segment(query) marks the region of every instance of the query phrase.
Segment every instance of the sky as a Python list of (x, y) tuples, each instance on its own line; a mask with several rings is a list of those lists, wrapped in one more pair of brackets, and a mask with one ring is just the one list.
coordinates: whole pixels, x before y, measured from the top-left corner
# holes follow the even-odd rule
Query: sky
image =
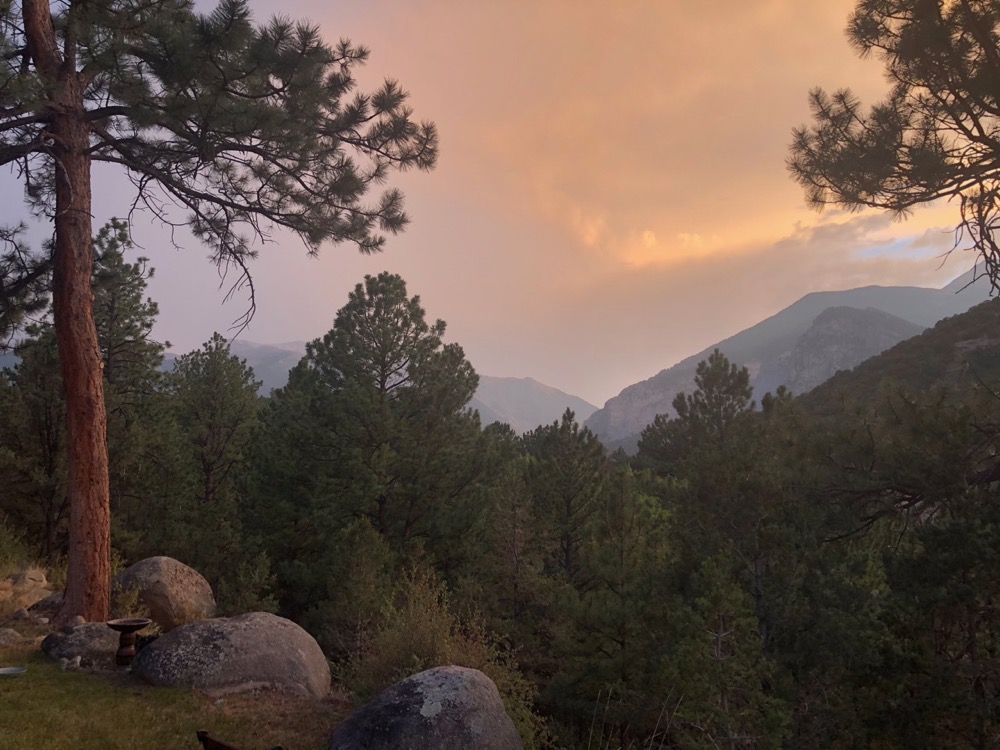
[[(276, 231), (253, 265), (257, 313), (241, 337), (261, 344), (308, 340), (324, 335), (355, 283), (384, 269), (401, 275), (432, 317), (448, 322), (446, 340), (458, 342), (480, 374), (530, 377), (600, 405), (621, 390), (777, 312), (809, 292), (870, 285), (941, 286), (973, 265), (968, 252), (941, 257), (952, 245), (958, 207), (946, 204), (919, 209), (903, 223), (879, 213), (813, 212), (785, 168), (792, 128), (809, 122), (808, 90), (851, 88), (868, 104), (887, 90), (879, 61), (859, 59), (843, 34), (853, 1), (751, 0), (628, 0), (610, 3), (605, 0), (250, 0), (258, 21), (276, 14), (313, 21), (330, 43), (344, 37), (371, 48), (371, 58), (358, 77), (364, 91), (391, 77), (403, 83), (417, 117), (437, 123), (441, 138), (439, 163), (433, 173), (409, 172), (389, 180), (405, 192), (411, 224), (376, 256), (362, 256), (349, 245), (326, 247), (313, 259), (294, 237)], [(157, 272), (148, 289), (161, 308), (155, 335), (180, 353), (197, 347), (216, 331), (227, 333), (248, 307), (244, 292), (225, 300), (231, 284), (207, 260), (208, 250), (180, 232), (172, 237), (149, 216), (134, 216), (133, 236)], [(95, 173), (95, 227), (129, 208), (128, 184), (105, 168)], [(11, 176), (5, 211), (15, 210), (17, 185)]]

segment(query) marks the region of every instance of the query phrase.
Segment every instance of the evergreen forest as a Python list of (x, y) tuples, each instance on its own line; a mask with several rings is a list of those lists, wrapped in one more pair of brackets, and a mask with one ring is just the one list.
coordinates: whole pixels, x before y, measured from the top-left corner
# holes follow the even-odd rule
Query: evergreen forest
[[(717, 351), (699, 366), (695, 386), (644, 431), (637, 456), (609, 452), (571, 413), (520, 436), (503, 424), (484, 425), (467, 407), (479, 378), (458, 344), (447, 341), (444, 321), (431, 321), (401, 277), (386, 273), (360, 281), (323, 336), (312, 341), (284, 387), (260, 398), (254, 374), (218, 334), (164, 371), (164, 345), (150, 338), (158, 307), (145, 293), (152, 270), (144, 258), (129, 263), (127, 227), (113, 221), (95, 236), (94, 303), (106, 396), (114, 555), (119, 567), (151, 555), (170, 555), (199, 570), (213, 585), (223, 614), (267, 609), (297, 621), (320, 642), (341, 684), (361, 701), (420, 668), (451, 663), (480, 668), (495, 680), (528, 747), (797, 748), (988, 748), (1000, 739), (1000, 595), (1000, 362), (987, 334), (1000, 323), (994, 302), (952, 319), (799, 399), (786, 391), (752, 394), (747, 372)], [(20, 547), (53, 567), (65, 559), (68, 534), (67, 461), (59, 356), (49, 316), (41, 315), (17, 346), (18, 363), (0, 376), (0, 554)]]

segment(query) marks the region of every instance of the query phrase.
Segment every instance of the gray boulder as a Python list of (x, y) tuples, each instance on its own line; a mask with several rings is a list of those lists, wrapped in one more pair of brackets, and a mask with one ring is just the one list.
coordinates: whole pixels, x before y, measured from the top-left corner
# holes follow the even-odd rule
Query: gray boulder
[(185, 623), (212, 617), (215, 613), (216, 603), (211, 587), (207, 580), (195, 570), (172, 558), (164, 556), (157, 556), (138, 561), (113, 579), (113, 590), (119, 595), (136, 589), (140, 601), (149, 609), (149, 617), (166, 632)]
[(429, 669), (407, 678), (391, 687), (353, 714), (338, 727), (331, 738), (330, 750), (464, 750), (471, 747), (480, 750), (520, 750), (524, 745), (512, 721), (506, 712), (496, 686), (491, 679), (478, 670), (454, 666)]
[(133, 674), (155, 685), (194, 688), (213, 695), (221, 695), (258, 689), (270, 689), (306, 697), (322, 698), (329, 693), (331, 676), (328, 661), (314, 638), (292, 621), (267, 613), (257, 612), (233, 617), (204, 620), (179, 627), (163, 635), (140, 651), (132, 663)]
[(0, 628), (0, 648), (13, 646), (22, 644), (24, 641), (23, 637), (15, 630), (11, 628)]
[(115, 656), (119, 643), (119, 634), (111, 629), (104, 623), (85, 623), (49, 635), (42, 641), (41, 648), (47, 655), (56, 660), (66, 659), (71, 660), (79, 656), (81, 665), (85, 667), (113, 668), (115, 664)]
[(63, 592), (55, 592), (32, 605), (27, 610), (29, 614), (38, 617), (46, 616), (50, 618), (56, 614), (62, 605), (63, 597)]

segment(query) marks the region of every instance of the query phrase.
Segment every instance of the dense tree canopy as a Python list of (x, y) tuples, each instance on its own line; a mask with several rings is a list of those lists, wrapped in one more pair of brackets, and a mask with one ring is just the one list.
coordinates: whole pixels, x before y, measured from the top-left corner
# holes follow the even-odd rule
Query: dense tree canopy
[(848, 88), (830, 94), (818, 88), (810, 93), (814, 122), (795, 131), (788, 167), (814, 206), (836, 205), (854, 209), (870, 206), (903, 214), (916, 205), (942, 198), (957, 198), (961, 215), (960, 229), (968, 235), (995, 287), (1000, 283), (1000, 247), (993, 236), (1000, 218), (1000, 88), (1000, 5), (994, 0), (860, 0), (849, 22), (848, 33), (851, 42), (862, 56), (876, 54), (881, 60), (892, 88), (885, 99), (865, 113), (859, 100)]
[(549, 547), (546, 557), (547, 572), (571, 582), (581, 574), (581, 549), (590, 518), (597, 510), (604, 488), (607, 459), (604, 447), (590, 430), (580, 426), (571, 410), (567, 408), (560, 420), (548, 425), (540, 426), (523, 437), (525, 452), (533, 459), (526, 468), (529, 485), (538, 512), (539, 524), (538, 532), (547, 538)]

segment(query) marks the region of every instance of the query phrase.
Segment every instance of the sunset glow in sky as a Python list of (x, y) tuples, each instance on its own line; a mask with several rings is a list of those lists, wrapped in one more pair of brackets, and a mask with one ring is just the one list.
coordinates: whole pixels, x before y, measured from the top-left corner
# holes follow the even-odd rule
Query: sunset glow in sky
[[(808, 292), (873, 284), (939, 286), (971, 267), (972, 256), (958, 252), (942, 265), (940, 254), (952, 246), (957, 207), (946, 205), (920, 210), (900, 224), (881, 214), (814, 213), (784, 168), (792, 128), (808, 122), (808, 89), (851, 87), (869, 104), (886, 90), (878, 60), (859, 60), (843, 34), (852, 0), (722, 0), (702, 3), (680, 2), (385, 0), (258, 0), (253, 6), (259, 22), (275, 12), (316, 22), (329, 42), (345, 36), (373, 51), (360, 81), (367, 90), (387, 76), (400, 79), (418, 116), (438, 123), (442, 151), (436, 171), (392, 178), (405, 191), (412, 224), (378, 256), (364, 258), (349, 246), (329, 247), (313, 260), (294, 239), (277, 234), (254, 266), (258, 313), (243, 338), (263, 343), (313, 339), (329, 329), (348, 292), (366, 273), (397, 272), (422, 299), (430, 317), (447, 320), (449, 341), (458, 341), (480, 374), (532, 377), (601, 405), (624, 388), (780, 310)], [(138, 217), (134, 234), (157, 270), (150, 294), (161, 304), (157, 335), (185, 352), (230, 326), (246, 307), (239, 293), (229, 303), (204, 249), (188, 238), (175, 238), (185, 249), (175, 251), (149, 217)], [(127, 210), (127, 192), (111, 174), (102, 172), (96, 225)]]

